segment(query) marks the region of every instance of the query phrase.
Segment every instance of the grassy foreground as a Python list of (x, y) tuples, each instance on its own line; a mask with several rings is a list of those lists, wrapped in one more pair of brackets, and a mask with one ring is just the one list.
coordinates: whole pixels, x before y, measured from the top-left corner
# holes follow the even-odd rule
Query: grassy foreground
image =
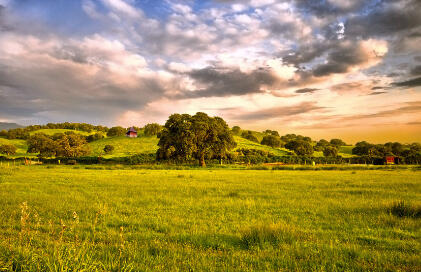
[(397, 201), (405, 201), (410, 208), (421, 204), (421, 171), (406, 170), (338, 171), (267, 171), (245, 170), (178, 170), (86, 169), (82, 166), (32, 166), (15, 168), (0, 168), (0, 267), (0, 271), (82, 271), (175, 271), (198, 271), (269, 271), (421, 271), (421, 218), (392, 213), (390, 209)]

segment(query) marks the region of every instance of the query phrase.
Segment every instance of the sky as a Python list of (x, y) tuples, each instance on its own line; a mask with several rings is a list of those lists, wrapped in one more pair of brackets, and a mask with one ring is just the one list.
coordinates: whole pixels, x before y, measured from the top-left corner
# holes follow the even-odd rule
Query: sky
[(190, 113), (203, 112), (224, 118), (230, 126), (238, 125), (242, 128), (261, 131), (267, 129), (278, 130), (281, 135), (289, 133), (302, 134), (317, 139), (341, 138), (349, 142), (364, 140), (381, 143), (390, 141), (421, 142), (421, 0), (202, 0), (0, 0), (0, 122), (15, 122), (26, 125), (53, 122), (82, 122), (107, 125), (140, 126), (153, 122), (164, 124), (168, 116), (174, 113)]

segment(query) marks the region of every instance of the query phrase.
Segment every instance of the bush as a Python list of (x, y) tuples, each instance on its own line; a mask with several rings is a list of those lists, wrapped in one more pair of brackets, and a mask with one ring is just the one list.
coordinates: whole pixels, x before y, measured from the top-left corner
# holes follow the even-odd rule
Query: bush
[(91, 142), (99, 140), (104, 138), (104, 135), (101, 133), (94, 133), (96, 134), (92, 134), (86, 137), (87, 142)]
[(256, 136), (254, 135), (253, 134), (251, 131), (244, 131), (241, 135), (241, 137), (251, 141), (259, 143), (257, 142), (259, 142)]
[(118, 126), (117, 127), (113, 127), (108, 130), (107, 135), (108, 137), (119, 136), (124, 136), (126, 132), (126, 129), (122, 128), (124, 127)]
[(0, 133), (1, 138), (2, 137), (6, 137), (8, 134), (7, 130), (1, 130)]
[(69, 160), (65, 163), (68, 165), (76, 165), (77, 163), (77, 161), (75, 160)]
[(280, 147), (282, 143), (280, 137), (278, 136), (271, 135), (267, 135), (265, 136), (264, 136), (261, 142), (262, 145), (266, 145), (275, 148)]
[(0, 148), (0, 152), (1, 154), (12, 155), (16, 154), (16, 147), (13, 145), (1, 145)]
[(115, 149), (114, 146), (110, 145), (106, 145), (103, 150), (104, 150), (105, 153), (108, 154), (112, 153), (114, 150)]
[(421, 217), (421, 206), (415, 207), (410, 204), (405, 202), (406, 201), (399, 201), (395, 203), (390, 207), (390, 213), (398, 217), (402, 217), (419, 218)]
[(149, 136), (158, 135), (158, 134), (163, 128), (162, 126), (156, 123), (153, 123), (145, 125), (144, 130), (144, 132), (145, 136)]

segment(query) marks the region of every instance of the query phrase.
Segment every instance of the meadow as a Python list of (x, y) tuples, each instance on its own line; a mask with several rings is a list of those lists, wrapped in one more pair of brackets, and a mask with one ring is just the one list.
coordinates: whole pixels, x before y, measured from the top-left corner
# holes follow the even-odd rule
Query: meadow
[(0, 167), (0, 271), (246, 271), (421, 271), (421, 221), (419, 209), (421, 202), (421, 172), (415, 168), (402, 169), (323, 171), (288, 171), (219, 169), (151, 170), (125, 166), (39, 166)]

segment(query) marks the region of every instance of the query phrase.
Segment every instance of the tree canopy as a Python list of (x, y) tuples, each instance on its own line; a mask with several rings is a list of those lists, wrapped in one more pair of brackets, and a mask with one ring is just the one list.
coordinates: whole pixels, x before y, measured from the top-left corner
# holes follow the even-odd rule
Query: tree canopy
[(158, 144), (159, 148), (157, 152), (157, 158), (161, 160), (166, 159), (178, 161), (188, 161), (194, 159), (199, 161), (201, 166), (206, 167), (205, 158), (217, 158), (221, 159), (226, 157), (227, 153), (236, 146), (232, 133), (225, 121), (219, 117), (209, 117), (206, 113), (199, 112), (192, 116), (188, 114), (174, 114), (169, 117), (163, 129), (158, 136), (160, 140)]
[(120, 126), (115, 126), (117, 127), (113, 127), (108, 130), (107, 135), (108, 137), (119, 136), (124, 136), (126, 132), (126, 129)]
[(158, 135), (158, 133), (162, 130), (162, 126), (156, 123), (151, 123), (144, 126), (144, 132), (145, 136), (149, 136)]
[(276, 136), (271, 134), (269, 135), (264, 136), (261, 142), (262, 145), (265, 145), (270, 146), (274, 148), (280, 147), (282, 144), (282, 142), (279, 136)]

